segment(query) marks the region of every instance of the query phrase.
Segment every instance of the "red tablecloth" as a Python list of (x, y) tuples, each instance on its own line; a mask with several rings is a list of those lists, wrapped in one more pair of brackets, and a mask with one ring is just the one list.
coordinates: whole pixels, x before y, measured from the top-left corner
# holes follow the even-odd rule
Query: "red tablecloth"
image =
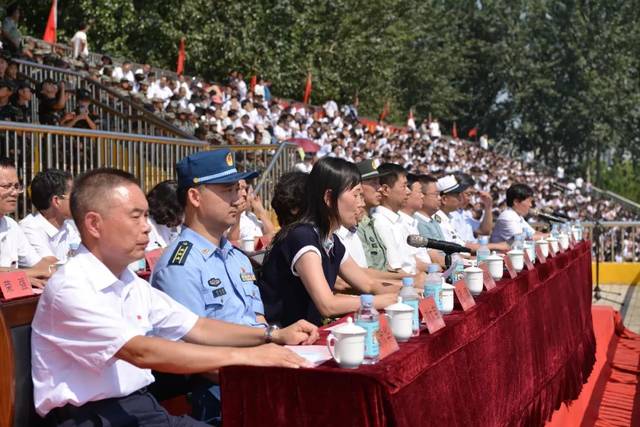
[(431, 426), (465, 426), (542, 425), (562, 403), (576, 398), (593, 367), (595, 346), (591, 315), (591, 265), (590, 242), (583, 242), (574, 249), (536, 266), (535, 270), (521, 273), (517, 278), (499, 281), (497, 288), (478, 297), (476, 307), (465, 313), (457, 311), (445, 317), (446, 327), (431, 336), (425, 332), (400, 346), (400, 350), (374, 366), (363, 366), (356, 370), (343, 370), (331, 361), (317, 368), (296, 370), (280, 368), (230, 367), (221, 370), (222, 401), (224, 426)]

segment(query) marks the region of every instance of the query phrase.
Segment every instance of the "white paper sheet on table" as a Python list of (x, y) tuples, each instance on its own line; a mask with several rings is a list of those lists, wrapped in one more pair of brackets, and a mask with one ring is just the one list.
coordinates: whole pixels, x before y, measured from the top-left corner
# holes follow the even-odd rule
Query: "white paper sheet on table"
[(306, 359), (316, 367), (320, 365), (326, 361), (332, 358), (326, 346), (322, 345), (317, 345), (295, 346), (287, 345), (286, 348), (290, 349), (300, 356)]

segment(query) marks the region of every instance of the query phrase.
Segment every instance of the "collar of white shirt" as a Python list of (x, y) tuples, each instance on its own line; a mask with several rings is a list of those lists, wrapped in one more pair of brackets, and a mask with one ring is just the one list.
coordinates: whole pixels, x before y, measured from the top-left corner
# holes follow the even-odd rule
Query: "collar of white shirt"
[(135, 281), (137, 276), (126, 267), (119, 277), (116, 277), (111, 270), (82, 244), (81, 244), (77, 253), (74, 258), (82, 263), (87, 271), (91, 271), (91, 274), (87, 275), (89, 281), (96, 291), (101, 291), (114, 284), (120, 282), (125, 286)]
[(33, 219), (36, 224), (45, 231), (50, 238), (56, 235), (60, 230), (58, 229), (52, 224), (39, 212), (35, 214)]
[(376, 208), (375, 213), (386, 218), (387, 219), (392, 223), (396, 223), (401, 221), (400, 215), (399, 214), (394, 212), (388, 208), (384, 206), (381, 205)]

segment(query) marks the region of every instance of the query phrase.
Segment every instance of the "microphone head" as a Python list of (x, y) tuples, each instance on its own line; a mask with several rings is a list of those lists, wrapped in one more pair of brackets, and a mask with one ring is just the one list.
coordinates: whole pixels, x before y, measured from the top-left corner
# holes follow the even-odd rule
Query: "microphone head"
[(407, 238), (407, 244), (413, 247), (421, 247), (425, 246), (428, 241), (428, 239), (423, 237), (419, 235), (408, 235)]

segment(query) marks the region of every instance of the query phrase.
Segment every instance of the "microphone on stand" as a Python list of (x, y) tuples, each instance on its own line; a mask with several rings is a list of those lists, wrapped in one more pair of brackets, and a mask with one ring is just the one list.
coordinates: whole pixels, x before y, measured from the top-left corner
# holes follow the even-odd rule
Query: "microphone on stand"
[(409, 235), (407, 238), (407, 244), (413, 247), (422, 248), (428, 248), (442, 251), (448, 254), (457, 253), (471, 253), (470, 249), (464, 246), (449, 242), (435, 239), (431, 239), (417, 235)]
[(549, 222), (566, 223), (567, 221), (566, 219), (562, 218), (542, 212), (536, 209), (530, 209), (530, 214), (539, 218), (545, 220)]

